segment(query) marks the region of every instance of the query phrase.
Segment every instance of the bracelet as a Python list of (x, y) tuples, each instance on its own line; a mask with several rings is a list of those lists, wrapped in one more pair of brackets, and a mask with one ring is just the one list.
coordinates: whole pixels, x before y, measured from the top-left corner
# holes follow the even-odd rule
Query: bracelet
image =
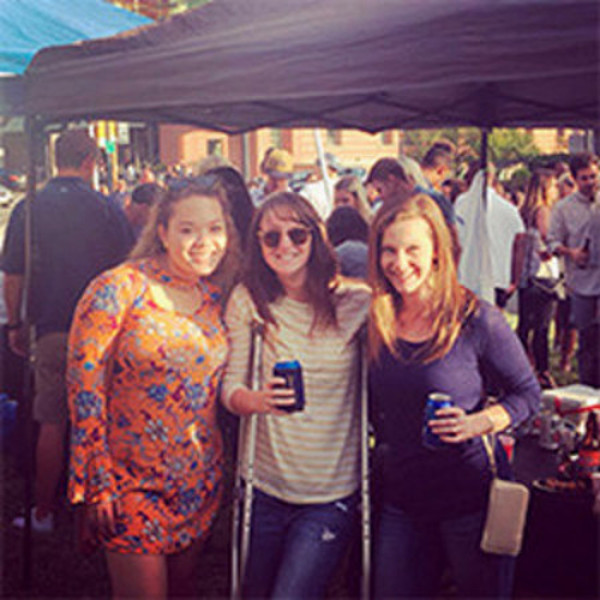
[(7, 324), (6, 323), (5, 328), (7, 331), (11, 331), (19, 329), (23, 325), (22, 321), (19, 321), (19, 322), (12, 324)]

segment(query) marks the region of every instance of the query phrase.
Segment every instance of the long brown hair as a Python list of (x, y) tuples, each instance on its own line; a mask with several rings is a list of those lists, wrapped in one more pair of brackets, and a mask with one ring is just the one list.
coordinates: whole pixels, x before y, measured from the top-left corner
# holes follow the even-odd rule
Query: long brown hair
[(526, 227), (535, 227), (536, 223), (536, 215), (539, 208), (543, 206), (550, 208), (557, 197), (556, 193), (553, 198), (551, 191), (551, 185), (554, 180), (554, 174), (551, 170), (539, 169), (534, 171), (530, 179), (523, 204), (520, 209), (521, 215)]
[(220, 286), (225, 296), (237, 279), (239, 260), (239, 238), (231, 216), (231, 212), (226, 198), (219, 185), (216, 176), (205, 176), (194, 178), (184, 178), (174, 180), (166, 191), (151, 208), (148, 221), (143, 230), (138, 241), (131, 252), (129, 258), (134, 259), (150, 257), (158, 257), (165, 254), (166, 250), (160, 238), (158, 231), (160, 225), (166, 229), (174, 213), (175, 206), (180, 202), (193, 196), (207, 197), (216, 199), (219, 203), (223, 212), (227, 235), (227, 246), (225, 254), (215, 271), (208, 279)]
[(396, 326), (398, 314), (402, 307), (402, 297), (388, 280), (382, 270), (380, 263), (382, 238), (387, 228), (397, 221), (420, 218), (426, 221), (430, 229), (436, 258), (436, 262), (430, 276), (432, 294), (433, 336), (409, 358), (414, 362), (428, 363), (446, 355), (454, 344), (466, 319), (477, 309), (478, 301), (474, 295), (458, 283), (451, 234), (441, 211), (435, 202), (425, 194), (417, 194), (407, 197), (390, 199), (379, 211), (372, 225), (369, 242), (369, 281), (372, 288), (373, 298), (370, 309), (369, 330), (369, 357), (371, 361), (378, 361), (384, 345), (395, 358), (401, 359), (397, 346)]
[(303, 197), (293, 192), (278, 192), (267, 197), (256, 213), (251, 225), (246, 248), (246, 261), (242, 279), (252, 298), (260, 316), (267, 322), (277, 325), (269, 306), (276, 300), (285, 295), (285, 291), (277, 276), (264, 259), (258, 233), (262, 221), (266, 213), (271, 212), (283, 219), (290, 219), (306, 227), (311, 233), (311, 251), (307, 266), (306, 290), (309, 302), (314, 311), (312, 329), (319, 327), (337, 326), (336, 311), (332, 292), (337, 282), (337, 264), (335, 254), (327, 238), (325, 227), (314, 207)]

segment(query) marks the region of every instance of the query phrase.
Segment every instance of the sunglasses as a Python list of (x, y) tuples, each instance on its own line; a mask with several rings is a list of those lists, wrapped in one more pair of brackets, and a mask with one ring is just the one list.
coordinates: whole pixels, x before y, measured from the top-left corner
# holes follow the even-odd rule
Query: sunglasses
[[(310, 230), (300, 227), (295, 227), (287, 230), (285, 233), (290, 241), (296, 246), (300, 246), (306, 243), (310, 236)], [(272, 230), (264, 232), (259, 232), (259, 238), (265, 246), (272, 249), (277, 248), (280, 244), (282, 236), (282, 232), (278, 230)]]
[(179, 177), (170, 179), (167, 184), (168, 189), (174, 191), (179, 191), (191, 186), (193, 186), (201, 189), (210, 190), (217, 184), (219, 178), (215, 175), (202, 175), (204, 176), (190, 177)]

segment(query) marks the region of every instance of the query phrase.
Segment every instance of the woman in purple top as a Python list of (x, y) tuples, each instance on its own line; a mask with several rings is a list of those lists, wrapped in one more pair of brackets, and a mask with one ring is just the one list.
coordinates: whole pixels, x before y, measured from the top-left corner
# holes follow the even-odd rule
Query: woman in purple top
[[(375, 598), (395, 597), (436, 596), (444, 562), (448, 562), (460, 597), (510, 596), (514, 558), (483, 553), (479, 548), (491, 473), (481, 436), (519, 424), (537, 410), (541, 391), (521, 345), (498, 309), (482, 301), (458, 283), (450, 233), (438, 206), (427, 196), (420, 194), (388, 203), (376, 216), (370, 238), (370, 276), (373, 292), (369, 329), (370, 357), (369, 385), (377, 429), (377, 441), (382, 463), (382, 505), (375, 545)], [(440, 392), (450, 395), (455, 406), (439, 410), (430, 426), (444, 444), (434, 451), (422, 444), (423, 411), (429, 393)], [(503, 390), (496, 405), (485, 406), (484, 380), (493, 382)], [(510, 477), (506, 457), (496, 448), (501, 477)]]

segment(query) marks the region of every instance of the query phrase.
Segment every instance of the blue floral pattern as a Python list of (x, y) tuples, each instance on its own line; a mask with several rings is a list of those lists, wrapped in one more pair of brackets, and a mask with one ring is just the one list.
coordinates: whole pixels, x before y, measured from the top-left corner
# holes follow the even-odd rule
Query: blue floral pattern
[(72, 428), (69, 497), (74, 504), (118, 500), (121, 508), (115, 536), (102, 541), (108, 550), (129, 553), (169, 553), (178, 552), (206, 533), (214, 520), (220, 502), (222, 471), (222, 442), (216, 421), (216, 398), (227, 353), (227, 345), (217, 290), (205, 282), (198, 282), (203, 292), (203, 305), (191, 316), (164, 309), (155, 303), (148, 284), (153, 280), (164, 285), (181, 285), (161, 269), (154, 258), (126, 263), (97, 277), (88, 287), (77, 306), (70, 335), (67, 377)]

